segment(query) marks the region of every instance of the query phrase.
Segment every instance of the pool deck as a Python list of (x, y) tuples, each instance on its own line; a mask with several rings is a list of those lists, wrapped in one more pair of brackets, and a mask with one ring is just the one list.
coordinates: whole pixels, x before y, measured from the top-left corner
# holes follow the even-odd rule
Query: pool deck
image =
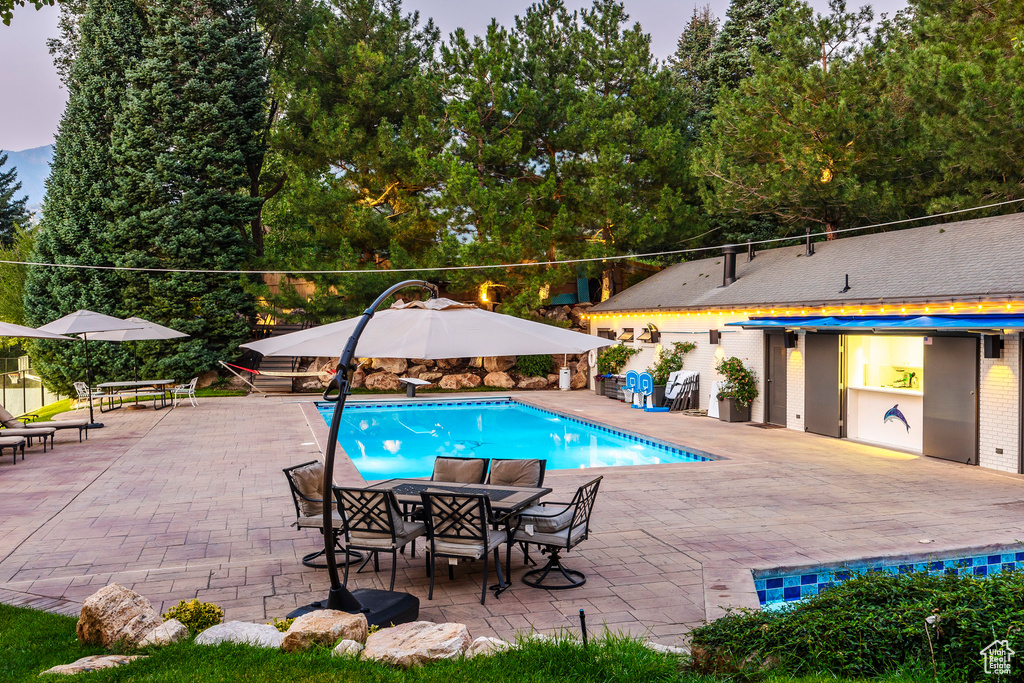
[[(586, 609), (588, 624), (645, 636), (668, 645), (684, 642), (689, 629), (721, 614), (725, 606), (757, 606), (750, 569), (841, 563), (865, 558), (917, 555), (1024, 542), (1024, 478), (784, 429), (764, 429), (679, 414), (643, 413), (587, 391), (519, 393), (529, 403), (723, 457), (715, 462), (548, 472), (546, 483), (565, 501), (580, 483), (603, 473), (590, 539), (566, 556), (566, 564), (587, 574), (585, 587), (560, 593), (532, 589), (517, 581), (524, 569), (513, 553), (513, 589), (479, 605), (480, 564), (458, 566), (453, 582), (441, 571), (429, 602), (423, 560), (400, 556), (396, 588), (420, 596), (423, 619), (466, 622), (473, 634), (509, 637), (521, 630), (545, 631), (578, 625), (578, 609)], [(197, 598), (224, 606), (227, 619), (267, 621), (327, 593), (327, 571), (304, 569), (298, 558), (317, 547), (317, 533), (293, 528), (294, 510), (281, 468), (319, 457), (327, 429), (303, 396), (200, 399), (199, 408), (113, 412), (102, 416), (107, 426), (81, 445), (65, 430), (53, 452), (30, 448), (24, 461), (0, 460), (0, 601), (75, 614), (86, 596), (113, 580), (143, 593), (162, 611), (182, 599)], [(379, 576), (370, 571), (352, 577), (350, 588), (386, 587), (391, 559), (383, 556)], [(336, 475), (337, 483), (359, 483), (359, 474), (345, 458)]]

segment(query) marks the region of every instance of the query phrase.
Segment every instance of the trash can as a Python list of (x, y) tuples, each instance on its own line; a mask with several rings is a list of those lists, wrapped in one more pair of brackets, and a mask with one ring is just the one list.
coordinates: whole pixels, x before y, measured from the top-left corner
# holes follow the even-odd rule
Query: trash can
[(559, 381), (558, 385), (560, 390), (569, 390), (571, 381), (571, 371), (569, 367), (562, 367), (559, 372)]

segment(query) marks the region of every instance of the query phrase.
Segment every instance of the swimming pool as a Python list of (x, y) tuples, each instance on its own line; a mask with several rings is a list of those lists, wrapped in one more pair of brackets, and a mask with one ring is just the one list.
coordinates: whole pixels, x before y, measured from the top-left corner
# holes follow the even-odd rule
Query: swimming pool
[[(468, 401), (400, 403), (346, 403), (338, 440), (365, 479), (374, 480), (402, 477), (430, 477), (436, 456), (499, 458), (545, 458), (548, 470), (708, 461), (715, 458), (707, 454), (687, 451), (640, 436), (626, 433), (510, 400)], [(329, 425), (334, 409), (332, 403), (317, 403), (320, 413)]]

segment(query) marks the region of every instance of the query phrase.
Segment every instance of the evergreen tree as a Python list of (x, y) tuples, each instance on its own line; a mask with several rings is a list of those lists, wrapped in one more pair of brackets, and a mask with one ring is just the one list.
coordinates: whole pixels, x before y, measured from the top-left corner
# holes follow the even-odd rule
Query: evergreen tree
[(2, 168), (7, 163), (8, 155), (4, 152), (0, 157), (0, 247), (9, 246), (14, 243), (18, 229), (26, 225), (30, 217), (26, 209), (28, 197), (17, 198), (16, 195), (22, 187), (21, 182), (17, 180), (17, 169), (13, 167), (6, 171)]
[(731, 0), (722, 28), (715, 38), (712, 53), (706, 65), (705, 85), (699, 106), (702, 111), (709, 112), (716, 102), (722, 89), (735, 89), (739, 83), (753, 73), (754, 59), (758, 56), (771, 54), (773, 50), (769, 36), (775, 14), (786, 4), (786, 0)]
[[(267, 87), (260, 40), (251, 7), (235, 0), (174, 0), (152, 8), (150, 35), (143, 41), (141, 58), (128, 70), (132, 88), (115, 124), (113, 156), (119, 174), (110, 206), (117, 223), (105, 235), (104, 250), (116, 265), (143, 268), (237, 270), (245, 267), (247, 255), (247, 231), (263, 200), (250, 196), (249, 164), (264, 154), (256, 133), (262, 125)], [(242, 276), (226, 274), (128, 272), (119, 274), (120, 314), (140, 316), (192, 335), (176, 345), (174, 354), (149, 359), (142, 373), (183, 378), (216, 367), (216, 360), (232, 357), (248, 337), (254, 304)]]
[(669, 60), (669, 65), (678, 80), (679, 84), (689, 92), (692, 102), (696, 105), (705, 99), (705, 90), (708, 84), (709, 67), (713, 54), (713, 48), (719, 29), (719, 19), (713, 15), (709, 4), (699, 8), (695, 7), (692, 15), (677, 42), (676, 50)]
[[(115, 192), (115, 164), (112, 157), (114, 117), (124, 107), (128, 89), (127, 73), (139, 57), (146, 28), (139, 7), (129, 0), (92, 0), (79, 22), (79, 39), (76, 58), (69, 69), (66, 85), (70, 94), (57, 136), (43, 211), (32, 260), (44, 263), (113, 266), (115, 254), (108, 249), (114, 222), (108, 202)], [(81, 308), (118, 316), (120, 295), (117, 279), (110, 271), (85, 269), (30, 267), (25, 288), (25, 316), (28, 324), (37, 327)], [(72, 382), (86, 378), (82, 345), (59, 342), (34, 343), (33, 362), (51, 388), (68, 393)], [(130, 367), (128, 355), (115, 344), (95, 344), (91, 347), (95, 380), (115, 379)]]

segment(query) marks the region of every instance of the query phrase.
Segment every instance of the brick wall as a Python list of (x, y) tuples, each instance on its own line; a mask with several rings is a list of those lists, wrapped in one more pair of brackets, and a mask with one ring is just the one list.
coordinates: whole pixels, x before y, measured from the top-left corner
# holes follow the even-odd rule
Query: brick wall
[[(614, 329), (618, 333), (625, 327), (633, 327), (637, 337), (648, 322), (653, 322), (662, 333), (661, 342), (666, 349), (671, 343), (689, 341), (697, 344), (697, 348), (684, 356), (683, 369), (700, 371), (700, 408), (707, 410), (712, 383), (720, 379), (714, 368), (720, 358), (737, 356), (754, 372), (757, 378), (760, 394), (751, 405), (751, 420), (758, 422), (763, 421), (764, 367), (763, 332), (725, 327), (726, 323), (745, 320), (743, 316), (696, 314), (690, 316), (671, 314), (654, 315), (640, 317), (618, 316), (590, 321), (592, 333), (596, 334), (598, 328)], [(634, 347), (642, 351), (631, 358), (623, 372), (634, 370), (641, 372), (653, 363), (655, 348), (653, 344), (634, 343)], [(709, 334), (710, 329), (717, 329), (722, 333), (720, 345), (710, 345)]]
[[(1019, 371), (1020, 334), (1003, 335), (1004, 348), (1000, 359), (987, 359), (983, 357), (983, 348), (979, 349), (980, 358), (979, 393), (979, 466), (1010, 472), (1018, 472), (1019, 404)], [(996, 453), (996, 449), (1002, 449), (1002, 454)]]
[(797, 334), (797, 343), (795, 348), (788, 350), (787, 367), (787, 428), (799, 431), (804, 431), (804, 400), (805, 372), (804, 355), (806, 347), (806, 336), (802, 332)]

